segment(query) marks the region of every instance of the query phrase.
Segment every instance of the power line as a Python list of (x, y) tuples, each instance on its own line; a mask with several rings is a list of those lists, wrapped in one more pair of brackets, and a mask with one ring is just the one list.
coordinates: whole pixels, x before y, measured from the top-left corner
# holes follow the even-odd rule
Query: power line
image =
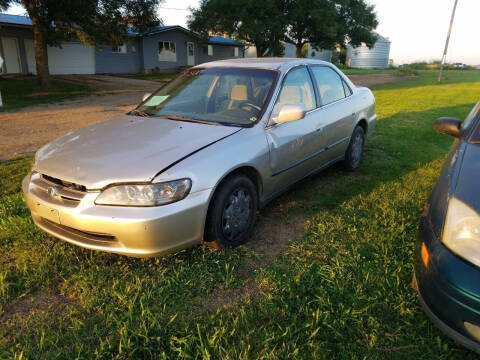
[(438, 83), (441, 83), (442, 81), (443, 70), (444, 64), (446, 61), (447, 52), (451, 33), (454, 20), (456, 8), (457, 6), (458, 0), (455, 0), (455, 1), (452, 13), (448, 32), (443, 55), (442, 60), (440, 65), (440, 69), (438, 79)]
[(190, 11), (189, 9), (181, 8), (165, 7), (161, 7), (161, 6), (158, 8), (163, 9), (171, 10), (182, 11)]

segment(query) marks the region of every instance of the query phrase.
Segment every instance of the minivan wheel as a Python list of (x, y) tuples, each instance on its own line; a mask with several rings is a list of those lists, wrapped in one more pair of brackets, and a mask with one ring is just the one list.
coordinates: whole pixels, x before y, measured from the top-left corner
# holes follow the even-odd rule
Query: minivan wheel
[(257, 191), (255, 186), (251, 179), (244, 175), (236, 175), (225, 180), (215, 192), (209, 211), (207, 215), (205, 233), (205, 244), (217, 248), (235, 247), (244, 243), (249, 239), (255, 221), (257, 206)]
[(348, 147), (345, 156), (345, 166), (347, 169), (352, 171), (357, 169), (359, 166), (363, 155), (364, 147), (365, 136), (363, 128), (360, 126), (356, 126), (354, 130)]

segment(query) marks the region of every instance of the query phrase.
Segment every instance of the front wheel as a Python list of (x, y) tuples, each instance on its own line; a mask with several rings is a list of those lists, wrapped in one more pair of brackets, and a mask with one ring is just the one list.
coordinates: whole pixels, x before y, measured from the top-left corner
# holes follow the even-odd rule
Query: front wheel
[(365, 138), (365, 134), (363, 128), (360, 126), (356, 126), (354, 130), (348, 147), (345, 156), (345, 166), (347, 169), (352, 171), (357, 169), (359, 166), (363, 155)]
[(205, 241), (207, 245), (217, 248), (235, 247), (244, 243), (248, 240), (254, 225), (256, 215), (257, 203), (257, 190), (250, 178), (244, 175), (237, 175), (225, 180), (219, 187), (215, 193), (207, 216), (205, 234)]

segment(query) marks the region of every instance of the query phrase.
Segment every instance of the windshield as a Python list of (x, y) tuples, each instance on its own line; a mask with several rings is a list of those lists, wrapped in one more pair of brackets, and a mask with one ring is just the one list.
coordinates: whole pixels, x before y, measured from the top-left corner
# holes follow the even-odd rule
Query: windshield
[(176, 120), (205, 122), (219, 124), (245, 126), (256, 122), (260, 113), (265, 105), (273, 83), (278, 73), (271, 70), (236, 68), (208, 68), (206, 69), (192, 69), (186, 71), (156, 92), (135, 110), (134, 114), (145, 116), (161, 116)]

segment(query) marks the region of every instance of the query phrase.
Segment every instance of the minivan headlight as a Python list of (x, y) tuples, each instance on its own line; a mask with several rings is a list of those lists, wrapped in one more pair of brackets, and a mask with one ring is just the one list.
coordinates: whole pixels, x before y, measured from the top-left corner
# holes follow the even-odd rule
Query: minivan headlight
[(172, 203), (181, 200), (187, 196), (191, 188), (191, 179), (181, 179), (179, 180), (159, 183), (145, 184), (133, 184), (117, 185), (109, 187), (102, 191), (95, 201), (95, 204), (100, 205), (129, 206), (157, 206)]
[(480, 267), (480, 217), (477, 212), (463, 202), (453, 197), (449, 202), (443, 233), (442, 241), (450, 250), (466, 260)]

